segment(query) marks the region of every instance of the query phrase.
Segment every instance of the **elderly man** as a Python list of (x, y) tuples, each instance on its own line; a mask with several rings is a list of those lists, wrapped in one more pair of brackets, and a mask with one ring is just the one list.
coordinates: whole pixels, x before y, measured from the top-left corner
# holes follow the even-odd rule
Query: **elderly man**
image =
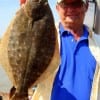
[(55, 78), (52, 90), (51, 96), (51, 100), (90, 100), (90, 97), (92, 88), (93, 80), (97, 62), (94, 56), (91, 52), (89, 46), (89, 41), (88, 37), (92, 34), (89, 34), (89, 31), (86, 25), (83, 24), (85, 14), (88, 8), (88, 0), (57, 0), (57, 4), (56, 7), (58, 14), (60, 18), (60, 22), (58, 26), (58, 31), (60, 43), (60, 54), (61, 60), (58, 71)]

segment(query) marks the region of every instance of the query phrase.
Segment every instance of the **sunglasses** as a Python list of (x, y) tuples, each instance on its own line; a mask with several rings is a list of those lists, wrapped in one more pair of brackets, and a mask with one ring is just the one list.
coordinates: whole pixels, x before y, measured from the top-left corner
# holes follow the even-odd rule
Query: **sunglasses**
[(79, 8), (83, 6), (84, 2), (79, 2), (67, 3), (63, 1), (63, 2), (58, 3), (58, 6), (59, 4), (62, 8), (66, 8), (70, 7), (75, 8)]

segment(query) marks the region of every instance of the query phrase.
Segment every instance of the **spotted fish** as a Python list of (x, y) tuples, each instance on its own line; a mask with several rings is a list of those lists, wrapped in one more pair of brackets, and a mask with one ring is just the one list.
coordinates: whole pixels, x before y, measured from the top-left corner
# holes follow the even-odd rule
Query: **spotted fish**
[(21, 7), (16, 13), (16, 14), (11, 23), (9, 26), (7, 31), (2, 39), (1, 43), (3, 47), (1, 47), (2, 51), (0, 55), (0, 56), (4, 54), (5, 55), (4, 57), (5, 61), (2, 61), (5, 63), (6, 61), (6, 64), (4, 64), (4, 67), (14, 86), (13, 86), (12, 90), (14, 90), (10, 98), (12, 100), (28, 100), (28, 88), (30, 88), (32, 84), (34, 84), (36, 81), (47, 68), (49, 65), (51, 61), (54, 54), (56, 42), (56, 31), (53, 16), (47, 0), (27, 0), (27, 1), (24, 6)]

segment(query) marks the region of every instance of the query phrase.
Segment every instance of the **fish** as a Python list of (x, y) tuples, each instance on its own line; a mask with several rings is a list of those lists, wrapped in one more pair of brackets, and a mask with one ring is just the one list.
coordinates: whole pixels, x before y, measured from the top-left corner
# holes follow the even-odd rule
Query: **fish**
[(4, 68), (7, 74), (13, 85), (10, 92), (10, 100), (28, 100), (28, 90), (37, 80), (45, 71), (48, 67), (53, 57), (55, 50), (57, 38), (56, 31), (53, 14), (49, 5), (48, 0), (27, 0), (25, 4), (19, 8), (14, 17), (11, 21), (0, 43), (0, 63)]

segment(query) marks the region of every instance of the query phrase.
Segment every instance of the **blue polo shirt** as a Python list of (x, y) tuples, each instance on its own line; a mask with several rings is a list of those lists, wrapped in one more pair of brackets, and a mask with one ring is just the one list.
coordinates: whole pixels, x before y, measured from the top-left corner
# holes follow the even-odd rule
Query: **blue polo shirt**
[(92, 87), (93, 78), (96, 66), (96, 61), (93, 55), (92, 55), (88, 46), (88, 36), (89, 34), (87, 29), (85, 25), (83, 27), (84, 33), (81, 37), (79, 41), (76, 41), (73, 36), (70, 32), (64, 30), (63, 26), (60, 23), (60, 32), (59, 30), (60, 36), (60, 48), (61, 64), (59, 65), (59, 69), (56, 75), (53, 86), (51, 96), (51, 100), (90, 100), (91, 87)]

